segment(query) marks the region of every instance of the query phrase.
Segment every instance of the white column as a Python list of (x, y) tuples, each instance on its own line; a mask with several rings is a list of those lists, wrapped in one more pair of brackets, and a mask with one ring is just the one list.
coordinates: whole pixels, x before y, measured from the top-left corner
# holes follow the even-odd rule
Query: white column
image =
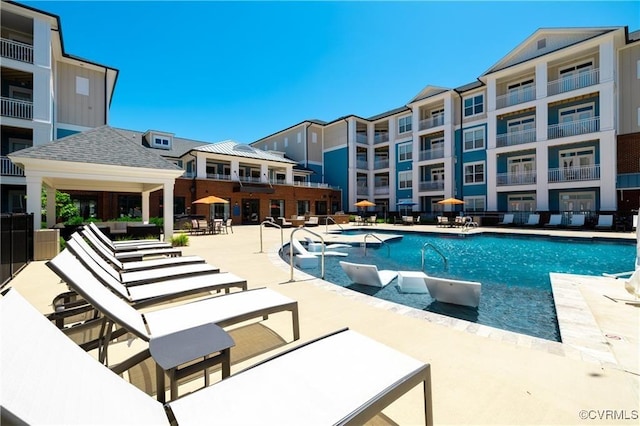
[(47, 199), (46, 204), (46, 224), (48, 228), (53, 227), (56, 223), (56, 199), (55, 195), (56, 193), (56, 189), (48, 186), (46, 186), (46, 195)]
[(207, 178), (206, 171), (206, 157), (200, 154), (201, 153), (196, 153), (195, 155), (196, 167), (196, 177), (199, 179), (205, 179)]
[(240, 179), (239, 172), (239, 161), (237, 160), (231, 160), (230, 166), (231, 180), (235, 181)]
[(260, 181), (263, 183), (267, 183), (269, 182), (268, 169), (268, 165), (266, 164), (261, 164), (260, 167)]
[(616, 173), (616, 166), (615, 168), (617, 154), (616, 151), (616, 138), (614, 129), (609, 131), (600, 133), (600, 210), (617, 210)]
[(497, 210), (497, 177), (496, 179), (497, 171), (497, 157), (494, 150), (488, 150), (486, 154), (486, 174), (487, 184), (486, 182), (487, 190), (487, 204), (486, 209), (489, 211)]
[(163, 187), (163, 203), (164, 241), (166, 242), (170, 242), (173, 234), (173, 215), (174, 205), (173, 201), (174, 181), (172, 180), (165, 183)]
[(150, 192), (148, 191), (143, 191), (141, 194), (142, 204), (141, 208), (142, 218), (143, 223), (149, 223), (149, 204)]
[(537, 211), (548, 211), (549, 209), (548, 175), (548, 149), (546, 145), (536, 147), (536, 193)]
[(34, 230), (37, 230), (41, 228), (41, 202), (42, 180), (41, 176), (29, 176), (27, 170), (25, 170), (26, 180), (26, 192), (27, 198), (26, 209), (27, 213), (33, 213), (34, 217)]
[(547, 97), (548, 77), (547, 62), (541, 62), (535, 65), (535, 80), (536, 99), (543, 99)]
[(51, 31), (50, 24), (46, 21), (37, 19), (33, 21), (34, 41), (34, 60), (33, 87), (33, 121), (52, 124), (52, 116), (53, 104), (52, 100), (53, 94), (52, 66), (51, 51)]

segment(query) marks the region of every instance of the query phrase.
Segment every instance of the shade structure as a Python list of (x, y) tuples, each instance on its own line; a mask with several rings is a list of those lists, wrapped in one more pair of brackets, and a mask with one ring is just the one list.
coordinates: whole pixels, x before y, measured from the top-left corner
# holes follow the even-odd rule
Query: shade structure
[(211, 196), (204, 197), (197, 200), (193, 201), (193, 204), (215, 204), (219, 203), (226, 204), (230, 202), (220, 197), (219, 197), (211, 195)]
[(363, 200), (353, 204), (357, 207), (372, 207), (376, 205), (376, 204), (370, 201), (366, 200)]
[(454, 198), (448, 198), (437, 202), (439, 203), (437, 204), (446, 204), (455, 205), (464, 204), (464, 201)]

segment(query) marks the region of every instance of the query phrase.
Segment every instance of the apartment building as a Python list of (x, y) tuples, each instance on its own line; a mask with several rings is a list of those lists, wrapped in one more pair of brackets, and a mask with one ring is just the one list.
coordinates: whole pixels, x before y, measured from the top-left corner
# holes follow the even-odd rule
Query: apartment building
[(330, 122), (307, 121), (254, 142), (253, 146), (264, 150), (279, 144), (290, 158), (306, 162), (323, 171), (317, 175), (343, 188), (343, 205), (350, 206), (362, 199), (376, 201), (378, 211), (400, 211), (399, 205), (411, 206), (423, 213), (436, 213), (443, 210), (440, 200), (450, 197), (462, 198), (466, 212), (512, 212), (523, 218), (530, 212), (593, 212), (637, 209), (640, 205), (639, 192), (640, 76), (638, 32), (629, 34), (626, 27), (605, 28), (566, 28), (540, 29), (521, 43), (472, 83), (452, 89), (428, 85), (404, 106), (372, 117), (346, 116)]
[(1, 212), (22, 212), (26, 211), (26, 180), (23, 170), (11, 162), (7, 155), (18, 150), (47, 143), (61, 137), (107, 124), (109, 117), (109, 107), (119, 72), (114, 68), (74, 56), (65, 51), (59, 17), (18, 3), (3, 1), (0, 19), (0, 55), (2, 62), (0, 73), (0, 131), (1, 135), (0, 158), (0, 172), (2, 180), (0, 187)]

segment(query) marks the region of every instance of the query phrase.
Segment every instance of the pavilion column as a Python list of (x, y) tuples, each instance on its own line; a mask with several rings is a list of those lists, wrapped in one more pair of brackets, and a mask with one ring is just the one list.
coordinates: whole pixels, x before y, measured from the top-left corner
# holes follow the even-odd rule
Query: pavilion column
[(41, 201), (42, 181), (42, 177), (26, 176), (27, 201), (26, 206), (27, 213), (34, 213), (34, 230), (37, 230), (41, 228)]
[(53, 227), (56, 223), (56, 199), (55, 195), (56, 193), (56, 189), (52, 187), (46, 186), (46, 224), (48, 228)]
[(142, 218), (143, 223), (149, 223), (149, 205), (150, 191), (143, 191), (141, 195), (142, 200), (142, 204), (141, 208)]
[(173, 234), (173, 201), (174, 181), (169, 181), (171, 182), (166, 182), (163, 186), (163, 204), (164, 242), (170, 242)]

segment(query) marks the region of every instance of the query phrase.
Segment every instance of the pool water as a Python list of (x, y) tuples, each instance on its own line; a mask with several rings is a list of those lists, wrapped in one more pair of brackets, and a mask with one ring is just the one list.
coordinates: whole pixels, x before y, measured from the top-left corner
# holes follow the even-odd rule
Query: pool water
[[(408, 306), (502, 329), (556, 341), (560, 340), (549, 272), (591, 275), (620, 272), (633, 269), (636, 252), (635, 242), (579, 238), (574, 239), (510, 234), (450, 235), (419, 233), (403, 233), (401, 238), (390, 241), (378, 248), (368, 245), (366, 258), (362, 247), (340, 249), (349, 253), (349, 257), (325, 257), (325, 280), (376, 297)], [(433, 276), (482, 282), (482, 290), (479, 308), (472, 308), (437, 302), (427, 294), (403, 294), (397, 288), (397, 278), (383, 289), (353, 284), (339, 265), (340, 260), (358, 263), (376, 264), (379, 269), (421, 271), (422, 246), (427, 242), (435, 246), (448, 259), (446, 268), (442, 257), (434, 250), (426, 247), (424, 254), (425, 261), (424, 272)], [(321, 274), (320, 267), (303, 271), (318, 278)], [(353, 234), (359, 231), (348, 231)]]

